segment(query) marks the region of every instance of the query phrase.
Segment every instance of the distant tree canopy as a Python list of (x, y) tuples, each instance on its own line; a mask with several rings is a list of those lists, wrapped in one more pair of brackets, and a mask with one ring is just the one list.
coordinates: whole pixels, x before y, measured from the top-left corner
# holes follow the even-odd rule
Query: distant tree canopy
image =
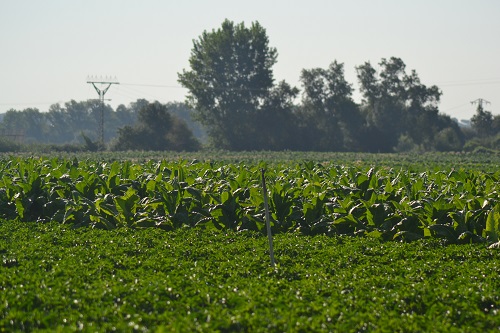
[(190, 91), (187, 97), (188, 105), (195, 110), (195, 117), (206, 127), (211, 143), (216, 147), (236, 150), (269, 149), (283, 149), (283, 140), (273, 138), (267, 122), (287, 118), (286, 114), (291, 112), (290, 103), (297, 93), (296, 89), (292, 88), (285, 83), (275, 86), (272, 67), (276, 63), (277, 53), (276, 49), (269, 46), (269, 41), (265, 30), (257, 21), (247, 28), (243, 23), (236, 24), (226, 19), (220, 29), (209, 32), (205, 31), (194, 43), (189, 61), (190, 69), (179, 74), (179, 82)]
[(297, 110), (297, 115), (299, 122), (301, 141), (305, 149), (324, 151), (334, 150), (338, 151), (349, 150), (358, 150), (357, 143), (359, 134), (364, 122), (358, 109), (352, 98), (353, 86), (344, 79), (344, 65), (334, 61), (327, 69), (317, 68), (309, 70), (303, 69), (300, 78), (303, 88), (302, 103)]
[[(455, 141), (463, 143), (458, 125), (446, 116), (438, 114), (438, 104), (440, 100), (441, 92), (437, 86), (428, 87), (421, 83), (415, 69), (410, 74), (406, 73), (406, 66), (401, 59), (393, 57), (389, 59), (382, 59), (379, 65), (381, 69), (379, 73), (368, 62), (356, 68), (360, 85), (360, 90), (364, 99), (360, 107), (365, 116), (369, 134), (365, 139), (365, 150), (372, 151), (392, 151), (402, 137), (427, 150), (436, 149), (434, 139), (439, 132), (446, 129), (451, 133)], [(452, 147), (459, 150), (461, 147)]]
[[(66, 145), (71, 144), (83, 144), (88, 147), (92, 146), (99, 138), (99, 127), (101, 104), (95, 100), (80, 102), (72, 101), (63, 104), (55, 104), (50, 107), (48, 112), (41, 112), (37, 109), (26, 109), (21, 111), (10, 110), (4, 114), (0, 123), (0, 135), (5, 139), (10, 139), (16, 142)], [(124, 127), (131, 128), (139, 121), (138, 127), (145, 123), (139, 116), (141, 110), (149, 106), (150, 102), (144, 99), (138, 99), (127, 106), (119, 105), (115, 111), (108, 105), (104, 106), (104, 134), (105, 143), (114, 142)], [(171, 121), (171, 132), (177, 131), (180, 133), (189, 129), (188, 137), (192, 136), (191, 128), (195, 131), (199, 138), (203, 139), (206, 135), (198, 123), (194, 123), (191, 117), (192, 111), (183, 103), (169, 103), (164, 106), (172, 113), (176, 115)]]
[(344, 64), (333, 61), (328, 68), (303, 69), (301, 73), (302, 95), (301, 104), (294, 103), (300, 91), (284, 82), (275, 85), (272, 68), (277, 61), (277, 50), (271, 47), (265, 29), (256, 21), (250, 27), (225, 20), (220, 28), (209, 32), (205, 31), (195, 40), (189, 61), (190, 69), (179, 72), (179, 82), (188, 89), (187, 103), (194, 111), (195, 117), (206, 127), (211, 145), (216, 147), (235, 150), (286, 149), (297, 150), (386, 152), (411, 149), (430, 150), (459, 150), (463, 146), (464, 136), (457, 124), (447, 116), (439, 114), (438, 109), (441, 93), (437, 86), (423, 85), (414, 69), (408, 74), (403, 60), (395, 57), (380, 60), (378, 72), (369, 62), (356, 67), (363, 100), (359, 105), (352, 100), (353, 87), (344, 77)]
[(471, 124), (473, 129), (479, 137), (484, 137), (491, 136), (494, 132), (494, 119), (492, 113), (483, 109), (483, 101), (480, 99), (477, 103), (477, 107), (476, 112), (471, 119)]
[[(92, 100), (88, 101), (78, 102), (72, 100), (62, 105), (58, 103), (51, 106), (47, 112), (41, 112), (37, 109), (26, 109), (21, 111), (13, 110), (9, 110), (4, 116), (0, 126), (1, 132), (10, 133), (21, 133), (23, 137), (23, 141), (27, 143), (47, 143), (56, 144), (77, 143), (82, 140), (82, 133), (93, 140), (97, 140), (99, 133), (99, 124), (102, 105), (98, 101)], [(118, 128), (134, 122), (136, 117), (133, 109), (122, 108), (119, 112), (114, 112), (110, 105), (104, 105), (104, 117), (105, 121), (104, 132), (105, 141), (108, 141), (115, 136)]]
[(165, 104), (168, 110), (172, 115), (177, 117), (185, 122), (188, 126), (191, 131), (198, 141), (203, 142), (207, 141), (207, 134), (205, 128), (198, 122), (193, 119), (194, 115), (194, 111), (185, 104), (187, 103), (177, 102), (172, 102)]
[[(277, 61), (277, 50), (271, 46), (265, 29), (257, 21), (247, 25), (225, 20), (220, 28), (204, 32), (194, 41), (189, 60), (189, 67), (178, 74), (178, 82), (188, 90), (185, 103), (174, 102), (165, 104), (140, 99), (127, 106), (121, 105), (115, 110), (94, 100), (52, 105), (47, 113), (36, 109), (10, 110), (1, 118), (0, 131), (2, 141), (23, 137), (25, 142), (56, 143), (75, 143), (84, 140), (87, 147), (95, 147), (94, 142), (98, 137), (100, 114), (104, 111), (104, 139), (111, 149), (129, 150), (194, 150), (200, 148), (200, 143), (212, 147), (231, 150), (364, 151), (368, 152), (443, 151), (475, 150), (483, 147), (500, 150), (500, 118), (485, 110), (480, 103), (471, 121), (471, 128), (462, 128), (448, 116), (439, 113), (439, 104), (442, 93), (438, 87), (423, 84), (415, 70), (408, 71), (402, 59), (395, 57), (381, 59), (375, 68), (369, 61), (355, 67), (362, 101), (353, 101), (353, 85), (344, 78), (344, 64), (335, 60), (326, 68), (303, 69), (300, 74), (301, 91), (284, 81), (275, 82), (273, 68)], [(8, 149), (16, 145), (3, 144)]]
[(117, 140), (112, 147), (113, 150), (142, 150), (161, 151), (165, 150), (180, 151), (193, 151), (199, 149), (200, 145), (186, 125), (185, 121), (176, 116), (172, 115), (166, 106), (156, 102), (145, 106), (139, 111), (137, 122), (134, 126), (128, 126), (118, 129), (118, 136)]

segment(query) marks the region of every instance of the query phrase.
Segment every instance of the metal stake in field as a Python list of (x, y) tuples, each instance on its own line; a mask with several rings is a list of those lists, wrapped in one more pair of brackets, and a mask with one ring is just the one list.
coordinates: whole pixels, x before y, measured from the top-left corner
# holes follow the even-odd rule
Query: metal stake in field
[(265, 170), (261, 168), (262, 184), (264, 200), (265, 214), (267, 231), (269, 243), (271, 264), (274, 268), (275, 265), (272, 234), (271, 231), (269, 212), (268, 197), (268, 195), (265, 180)]
[[(87, 82), (88, 83), (92, 84), (96, 91), (99, 95), (100, 102), (101, 102), (100, 106), (101, 110), (99, 126), (99, 134), (100, 142), (103, 146), (104, 144), (104, 96), (112, 84), (119, 84), (119, 82), (113, 81), (103, 81), (102, 78), (98, 81), (93, 81), (89, 79)], [(107, 87), (103, 89), (99, 89), (96, 85), (96, 84), (107, 85)]]

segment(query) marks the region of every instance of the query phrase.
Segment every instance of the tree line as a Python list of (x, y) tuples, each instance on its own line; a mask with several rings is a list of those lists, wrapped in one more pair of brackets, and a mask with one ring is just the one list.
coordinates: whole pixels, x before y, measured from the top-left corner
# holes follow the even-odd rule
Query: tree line
[[(94, 100), (78, 102), (73, 100), (62, 105), (56, 103), (50, 107), (48, 112), (42, 112), (38, 109), (30, 108), (19, 111), (11, 109), (3, 115), (0, 124), (0, 133), (3, 137), (3, 146), (9, 148), (17, 147), (5, 144), (5, 140), (16, 141), (21, 141), (25, 144), (35, 144), (50, 145), (53, 149), (66, 150), (167, 150), (190, 151), (199, 149), (205, 134), (201, 126), (190, 119), (192, 111), (183, 103), (174, 102), (165, 104), (139, 99), (127, 106), (119, 105), (115, 110), (109, 105), (103, 105)], [(101, 111), (104, 116), (104, 143), (99, 142), (100, 131)]]
[[(205, 146), (237, 151), (250, 150), (347, 151), (383, 152), (402, 151), (457, 151), (483, 146), (495, 149), (500, 148), (500, 118), (483, 109), (480, 102), (476, 114), (471, 120), (471, 128), (461, 128), (456, 121), (438, 111), (442, 93), (438, 87), (423, 84), (415, 70), (408, 71), (402, 59), (396, 57), (384, 58), (374, 67), (369, 61), (359, 65), (356, 70), (362, 100), (357, 104), (353, 99), (354, 86), (344, 78), (344, 64), (335, 60), (326, 68), (303, 69), (300, 74), (300, 90), (284, 81), (275, 82), (273, 68), (277, 61), (277, 50), (270, 46), (266, 30), (256, 21), (248, 27), (225, 19), (220, 28), (204, 32), (194, 41), (189, 61), (189, 67), (178, 74), (178, 82), (188, 90), (185, 103), (169, 103), (165, 105), (140, 99), (128, 106), (120, 105), (115, 111), (108, 105), (104, 106), (105, 130), (104, 136), (108, 149), (195, 150)], [(98, 121), (102, 105), (95, 101), (81, 102), (71, 101), (63, 105), (55, 104), (45, 114), (34, 109), (8, 111), (0, 124), (0, 129), (5, 133), (13, 129), (23, 129), (27, 140), (45, 143), (64, 143), (97, 137)]]
[(232, 150), (266, 149), (277, 150), (287, 149), (294, 150), (387, 152), (397, 150), (461, 150), (468, 137), (448, 115), (440, 114), (438, 109), (441, 93), (438, 87), (423, 84), (415, 70), (407, 72), (405, 63), (399, 58), (382, 59), (376, 68), (369, 61), (356, 67), (362, 101), (356, 104), (353, 99), (353, 85), (344, 78), (344, 64), (334, 61), (326, 68), (303, 69), (300, 76), (301, 90), (283, 81), (275, 83), (272, 68), (277, 61), (277, 49), (270, 47), (265, 29), (257, 22), (248, 27), (226, 20), (218, 30), (206, 31), (194, 43), (189, 62), (190, 68), (179, 74), (179, 82), (189, 90), (187, 102), (194, 111), (195, 116), (206, 128), (212, 145)]

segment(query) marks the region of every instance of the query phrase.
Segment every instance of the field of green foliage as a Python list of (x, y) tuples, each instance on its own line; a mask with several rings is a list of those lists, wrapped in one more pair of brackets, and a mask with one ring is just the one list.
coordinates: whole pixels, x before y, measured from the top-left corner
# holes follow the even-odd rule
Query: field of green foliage
[[(459, 332), (495, 331), (500, 329), (499, 262), (498, 243), (500, 217), (498, 156), (483, 155), (388, 155), (271, 153), (219, 154), (206, 156), (155, 156), (150, 153), (130, 155), (0, 156), (0, 331), (179, 331), (264, 332), (357, 331), (404, 332), (424, 331)], [(260, 175), (265, 169), (277, 266), (271, 268), (264, 219), (264, 204)]]
[(240, 162), (152, 159), (136, 162), (129, 160), (106, 161), (97, 159), (13, 157), (0, 160), (0, 212), (5, 218), (26, 221), (50, 222), (107, 229), (123, 227), (154, 227), (172, 231), (182, 227), (198, 227), (236, 231), (247, 230), (260, 231), (264, 226), (264, 205), (261, 184), (261, 170), (265, 169), (268, 184), (273, 232), (298, 232), (308, 235), (365, 235), (391, 240), (413, 240), (426, 237), (443, 237), (454, 243), (497, 241), (500, 215), (500, 205), (498, 201), (500, 171), (483, 171), (468, 167), (442, 168), (415, 171), (410, 167), (390, 167), (390, 161), (377, 165), (355, 160), (349, 164), (332, 161)]

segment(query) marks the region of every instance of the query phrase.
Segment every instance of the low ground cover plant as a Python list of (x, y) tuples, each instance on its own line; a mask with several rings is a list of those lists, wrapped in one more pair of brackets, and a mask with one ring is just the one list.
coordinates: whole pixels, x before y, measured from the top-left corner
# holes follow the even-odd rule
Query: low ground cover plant
[(2, 221), (0, 225), (0, 331), (10, 332), (33, 331), (113, 331), (162, 332), (178, 331), (263, 332), (417, 332), (422, 331), (445, 332), (492, 332), (500, 329), (500, 314), (498, 249), (487, 249), (486, 244), (444, 245), (441, 240), (429, 239), (409, 243), (385, 242), (380, 239), (322, 235), (306, 236), (295, 233), (283, 233), (275, 237), (276, 268), (270, 267), (266, 237), (257, 232), (211, 231), (195, 228), (182, 228), (168, 233), (156, 228), (103, 230), (87, 228), (72, 229), (57, 223), (42, 224)]
[[(5, 156), (0, 158), (0, 332), (51, 331), (127, 331), (150, 332), (190, 331), (251, 332), (420, 332), (491, 332), (500, 330), (498, 243), (500, 212), (497, 161), (493, 155), (426, 155), (420, 161), (413, 155), (320, 154), (306, 155), (285, 152), (279, 154), (263, 153), (226, 154), (226, 159), (215, 160), (198, 156), (154, 158), (148, 153), (136, 157), (111, 154), (39, 157)], [(277, 267), (271, 268), (264, 219), (264, 206), (260, 175), (265, 170)]]

